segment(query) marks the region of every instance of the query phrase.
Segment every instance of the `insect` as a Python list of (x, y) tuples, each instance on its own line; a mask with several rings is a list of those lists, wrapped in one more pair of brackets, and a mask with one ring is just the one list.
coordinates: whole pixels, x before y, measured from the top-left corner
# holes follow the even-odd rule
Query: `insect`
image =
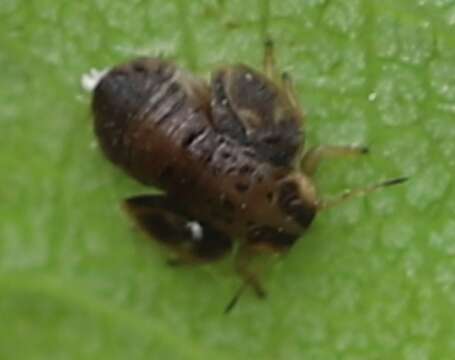
[(171, 62), (156, 58), (140, 58), (113, 68), (100, 81), (94, 91), (92, 104), (95, 132), (101, 148), (108, 159), (141, 183), (163, 189), (164, 195), (139, 195), (124, 200), (124, 208), (138, 225), (152, 238), (173, 251), (172, 264), (197, 264), (217, 261), (235, 250), (234, 261), (236, 271), (244, 281), (226, 308), (226, 312), (230, 311), (246, 288), (252, 288), (259, 298), (266, 295), (253, 261), (260, 254), (282, 254), (287, 252), (311, 224), (317, 213), (353, 197), (405, 181), (404, 176), (359, 189), (350, 190), (330, 201), (321, 200), (311, 179), (322, 159), (365, 154), (368, 148), (360, 146), (320, 146), (304, 150), (304, 117), (299, 107), (290, 77), (286, 73), (278, 74), (274, 60), (272, 41), (266, 41), (263, 74), (243, 64), (222, 67), (213, 73), (209, 83), (180, 68)]

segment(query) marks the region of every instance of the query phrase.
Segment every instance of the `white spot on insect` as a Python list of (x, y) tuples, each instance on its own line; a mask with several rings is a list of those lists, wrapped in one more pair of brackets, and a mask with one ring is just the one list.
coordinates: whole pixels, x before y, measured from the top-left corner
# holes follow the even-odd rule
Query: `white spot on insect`
[(246, 203), (242, 203), (241, 205), (241, 209), (244, 210), (246, 209)]
[(191, 232), (191, 234), (195, 241), (196, 240), (201, 240), (203, 236), (203, 229), (201, 225), (198, 222), (194, 221), (190, 221), (186, 223), (186, 228), (188, 228)]
[(92, 92), (96, 87), (103, 77), (107, 74), (108, 70), (109, 69), (96, 70), (98, 69), (90, 69), (88, 73), (83, 74), (81, 78), (81, 85), (84, 90), (88, 92)]
[(227, 99), (223, 99), (221, 102), (221, 103), (223, 106), (227, 106), (228, 102), (228, 100)]
[(252, 81), (253, 79), (253, 77), (251, 73), (246, 73), (245, 75), (245, 79), (248, 81)]

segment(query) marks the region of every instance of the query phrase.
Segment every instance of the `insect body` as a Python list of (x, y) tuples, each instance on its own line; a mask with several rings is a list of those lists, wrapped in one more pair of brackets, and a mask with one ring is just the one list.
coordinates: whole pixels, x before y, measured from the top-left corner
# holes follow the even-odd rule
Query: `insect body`
[[(315, 148), (303, 153), (303, 117), (296, 100), (289, 77), (278, 78), (273, 62), (271, 42), (266, 45), (264, 75), (244, 65), (227, 66), (214, 73), (210, 84), (188, 73), (169, 62), (153, 58), (142, 58), (114, 68), (103, 77), (95, 89), (92, 106), (95, 118), (95, 132), (105, 155), (114, 163), (143, 184), (160, 187), (165, 195), (146, 195), (136, 196), (125, 200), (125, 207), (133, 218), (149, 235), (173, 250), (176, 263), (199, 263), (217, 260), (231, 252), (235, 240), (240, 244), (236, 254), (236, 269), (245, 282), (227, 309), (230, 309), (247, 284), (261, 297), (265, 294), (256, 274), (249, 266), (251, 258), (264, 252), (286, 253), (310, 224), (317, 212), (331, 205), (319, 199), (310, 177), (316, 170), (321, 158), (366, 153), (365, 148), (352, 146), (340, 147), (328, 146)], [(383, 186), (403, 182), (403, 177), (344, 194), (333, 204), (357, 194), (367, 192)]]

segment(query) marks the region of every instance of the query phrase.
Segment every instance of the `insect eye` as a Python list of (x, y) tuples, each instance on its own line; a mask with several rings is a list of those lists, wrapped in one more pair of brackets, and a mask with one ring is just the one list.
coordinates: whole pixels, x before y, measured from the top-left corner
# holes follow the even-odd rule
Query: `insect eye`
[(278, 204), (282, 210), (290, 216), (297, 222), (306, 228), (311, 223), (315, 215), (315, 209), (306, 202), (304, 197), (299, 191), (299, 187), (295, 181), (286, 181), (281, 184), (278, 195)]

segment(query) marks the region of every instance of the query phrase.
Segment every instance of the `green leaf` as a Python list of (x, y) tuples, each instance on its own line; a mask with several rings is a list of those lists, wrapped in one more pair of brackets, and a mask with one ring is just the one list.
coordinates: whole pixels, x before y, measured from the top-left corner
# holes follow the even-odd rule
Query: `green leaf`
[[(453, 180), (455, 161), (455, 0), (296, 0), (106, 1), (1, 0), (0, 9), (0, 131), (2, 135), (0, 158), (0, 359), (56, 359), (61, 358), (114, 359), (449, 359), (454, 354), (455, 292), (455, 191)], [(89, 108), (90, 96), (81, 90), (80, 77), (90, 69), (107, 67), (139, 55), (164, 55), (204, 77), (220, 64), (243, 62), (257, 67), (261, 65), (262, 40), (267, 33), (276, 41), (279, 66), (292, 74), (306, 115), (308, 143), (368, 144), (372, 151), (366, 158), (325, 162), (315, 179), (321, 193), (327, 198), (348, 187), (355, 187), (400, 175), (412, 176), (408, 183), (361, 198), (322, 214), (289, 255), (270, 269), (264, 281), (271, 296), (263, 302), (248, 293), (228, 317), (221, 312), (239, 284), (228, 262), (189, 269), (172, 269), (164, 265), (165, 254), (138, 234), (118, 206), (123, 197), (148, 191), (117, 171), (103, 158), (95, 145)]]

